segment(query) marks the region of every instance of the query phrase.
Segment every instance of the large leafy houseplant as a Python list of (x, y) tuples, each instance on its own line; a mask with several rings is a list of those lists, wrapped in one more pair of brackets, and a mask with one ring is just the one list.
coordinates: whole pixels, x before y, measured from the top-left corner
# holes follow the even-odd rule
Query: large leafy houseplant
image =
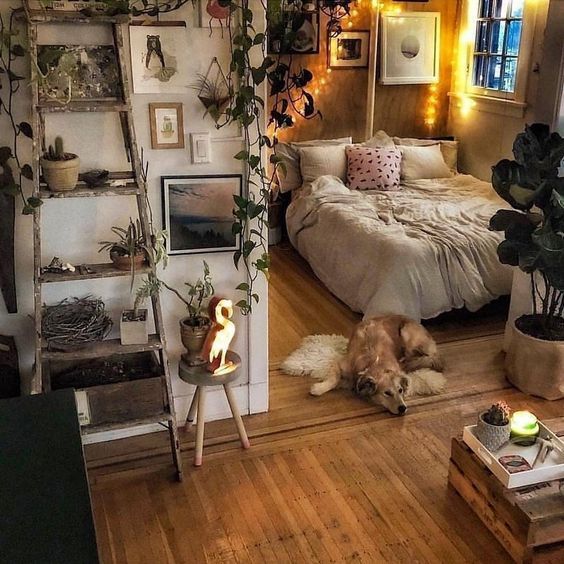
[[(556, 132), (551, 132), (547, 125), (537, 123), (526, 127), (524, 132), (517, 135), (513, 147), (514, 160), (503, 159), (493, 167), (492, 183), (496, 192), (512, 206), (514, 210), (500, 210), (490, 219), (490, 229), (505, 232), (505, 239), (499, 244), (498, 255), (501, 263), (518, 267), (530, 276), (534, 314), (523, 316), (516, 321), (517, 328), (528, 335), (550, 341), (564, 341), (564, 179), (558, 176), (559, 167), (564, 157), (564, 139)], [(540, 309), (536, 304), (540, 300)]]

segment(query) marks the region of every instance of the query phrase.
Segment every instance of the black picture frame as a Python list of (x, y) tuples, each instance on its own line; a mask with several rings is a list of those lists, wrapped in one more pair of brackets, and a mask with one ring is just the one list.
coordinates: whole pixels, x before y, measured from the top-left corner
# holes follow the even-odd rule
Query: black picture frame
[[(320, 30), (320, 14), (316, 3), (302, 4), (308, 8), (299, 11), (299, 17), (296, 16), (295, 4), (292, 4), (292, 10), (284, 10), (284, 0), (270, 0), (269, 5), (269, 20), (267, 51), (269, 55), (304, 55), (319, 54)], [(292, 42), (288, 43), (288, 28), (292, 20), (294, 36)], [(316, 6), (310, 10), (309, 6)]]
[(222, 175), (169, 175), (161, 177), (163, 227), (168, 233), (166, 240), (166, 248), (168, 256), (221, 252), (234, 252), (240, 248), (240, 234), (233, 235), (231, 229), (234, 219), (232, 211), (234, 207), (233, 195), (242, 196), (243, 178), (242, 174), (224, 174)]

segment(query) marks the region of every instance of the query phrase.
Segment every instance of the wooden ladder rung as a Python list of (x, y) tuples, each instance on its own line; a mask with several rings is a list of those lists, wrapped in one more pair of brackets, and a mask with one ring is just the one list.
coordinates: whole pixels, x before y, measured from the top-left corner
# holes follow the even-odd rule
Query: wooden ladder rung
[(130, 112), (132, 108), (121, 100), (75, 100), (65, 103), (54, 101), (40, 101), (36, 107), (39, 112), (46, 113), (63, 113), (80, 112), (84, 113), (107, 112)]
[[(82, 264), (81, 267), (84, 267), (81, 272), (77, 265), (75, 272), (66, 271), (59, 273), (46, 272), (41, 275), (40, 280), (41, 284), (83, 280), (89, 280), (106, 278), (130, 276), (131, 272), (128, 270), (121, 270), (115, 267), (114, 263), (101, 263), (97, 264)], [(152, 270), (149, 265), (145, 265), (136, 269), (134, 274), (139, 275), (148, 273)]]
[(155, 351), (162, 349), (162, 342), (159, 335), (153, 334), (149, 336), (148, 344), (122, 345), (120, 339), (108, 339), (86, 345), (81, 348), (72, 348), (66, 351), (54, 350), (49, 350), (45, 345), (42, 349), (42, 359), (56, 361), (80, 360), (107, 357), (118, 354), (126, 354)]
[(29, 18), (29, 22), (33, 24), (48, 23), (70, 23), (74, 24), (103, 23), (111, 24), (128, 23), (131, 17), (126, 14), (119, 14), (114, 16), (110, 16), (102, 14), (94, 14), (90, 16), (85, 15), (77, 11), (66, 11), (39, 9), (28, 9)]
[(166, 422), (168, 423), (172, 418), (170, 413), (166, 412), (162, 412), (162, 413), (142, 418), (134, 419), (125, 419), (121, 421), (90, 425), (85, 425), (80, 428), (83, 435), (87, 435), (107, 431), (128, 428), (144, 425)]

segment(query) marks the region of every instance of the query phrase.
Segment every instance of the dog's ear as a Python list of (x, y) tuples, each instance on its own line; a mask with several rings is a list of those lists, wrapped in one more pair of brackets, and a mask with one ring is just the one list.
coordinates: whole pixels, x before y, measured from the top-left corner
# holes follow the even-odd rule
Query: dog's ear
[(409, 388), (410, 382), (408, 377), (404, 376), (400, 378), (400, 385), (403, 389), (404, 394), (406, 393)]
[(375, 380), (365, 374), (361, 374), (357, 379), (355, 386), (355, 392), (360, 396), (367, 397), (375, 394), (377, 390), (377, 384)]

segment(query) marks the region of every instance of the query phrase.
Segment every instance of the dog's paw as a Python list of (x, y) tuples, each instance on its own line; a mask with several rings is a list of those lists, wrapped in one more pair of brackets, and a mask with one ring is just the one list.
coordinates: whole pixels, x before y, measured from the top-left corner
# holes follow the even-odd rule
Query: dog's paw
[(314, 384), (313, 384), (310, 389), (310, 394), (314, 396), (319, 396), (325, 393), (326, 390), (323, 382), (319, 382)]

